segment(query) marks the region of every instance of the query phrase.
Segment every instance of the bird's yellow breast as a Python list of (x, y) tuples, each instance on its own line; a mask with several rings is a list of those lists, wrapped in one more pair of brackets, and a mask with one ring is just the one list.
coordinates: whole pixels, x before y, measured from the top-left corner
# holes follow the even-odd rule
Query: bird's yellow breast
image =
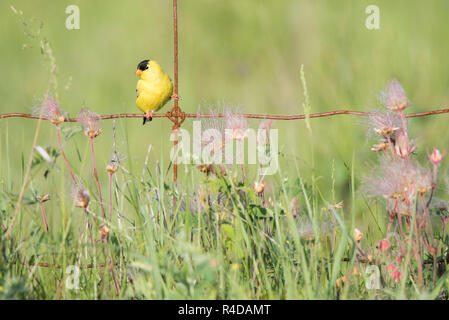
[(168, 75), (163, 72), (158, 65), (151, 67), (149, 64), (149, 68), (143, 72), (140, 79), (137, 84), (137, 97), (136, 104), (143, 112), (156, 111), (163, 107), (173, 94), (173, 85)]

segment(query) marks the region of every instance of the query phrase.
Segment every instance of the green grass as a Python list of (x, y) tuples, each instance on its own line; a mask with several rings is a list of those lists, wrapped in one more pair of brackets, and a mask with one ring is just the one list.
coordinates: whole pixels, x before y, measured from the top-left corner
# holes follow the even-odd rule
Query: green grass
[[(113, 220), (107, 224), (111, 229), (107, 245), (101, 243), (98, 229), (101, 219), (97, 188), (93, 176), (89, 141), (75, 124), (61, 124), (64, 148), (75, 175), (87, 188), (91, 197), (89, 209), (99, 223), (92, 228), (95, 246), (85, 239), (86, 217), (82, 209), (73, 206), (70, 177), (59, 151), (54, 125), (42, 122), (37, 145), (52, 148), (57, 154), (55, 165), (36, 158), (10, 240), (0, 231), (0, 298), (75, 299), (338, 299), (432, 299), (446, 295), (449, 285), (444, 274), (435, 285), (427, 278), (425, 289), (418, 291), (408, 276), (396, 285), (386, 276), (381, 290), (366, 290), (364, 278), (351, 275), (357, 259), (353, 228), (364, 231), (363, 248), (373, 248), (384, 237), (388, 219), (383, 201), (368, 201), (358, 187), (370, 161), (376, 161), (363, 127), (350, 115), (304, 121), (276, 121), (280, 140), (280, 173), (266, 179), (266, 201), (270, 197), (274, 206), (265, 209), (252, 187), (258, 167), (247, 166), (247, 184), (232, 176), (241, 169), (233, 166), (225, 176), (207, 178), (194, 166), (179, 166), (179, 186), (173, 186), (169, 155), (171, 147), (168, 119), (157, 119), (142, 128), (138, 119), (117, 119), (117, 150), (123, 155), (122, 168), (114, 175)], [(342, 109), (366, 111), (377, 105), (376, 94), (394, 76), (401, 82), (413, 104), (411, 111), (424, 111), (448, 104), (449, 96), (448, 29), (443, 26), (449, 3), (435, 0), (431, 5), (418, 1), (377, 1), (381, 15), (381, 30), (371, 32), (365, 28), (365, 7), (373, 1), (302, 1), (286, 0), (262, 3), (256, 0), (224, 2), (197, 0), (179, 3), (180, 70), (180, 106), (187, 112), (206, 111), (224, 101), (237, 106), (244, 113), (283, 114), (311, 113)], [(109, 1), (107, 5), (88, 1), (71, 1), (81, 9), (81, 29), (72, 31), (65, 29), (65, 3), (49, 1), (34, 2), (15, 0), (0, 3), (0, 70), (1, 113), (30, 111), (42, 99), (49, 80), (49, 63), (39, 51), (39, 43), (25, 32), (37, 33), (41, 20), (44, 25), (38, 38), (50, 41), (57, 68), (52, 94), (57, 96), (63, 110), (75, 116), (83, 104), (99, 114), (135, 113), (135, 68), (138, 62), (149, 57), (158, 61), (169, 74), (173, 74), (171, 1)], [(9, 226), (24, 177), (37, 121), (11, 118), (0, 121), (0, 222)], [(410, 120), (411, 135), (418, 138), (417, 160), (424, 161), (428, 150), (435, 146), (443, 150), (449, 141), (449, 135), (445, 131), (446, 116)], [(108, 174), (104, 171), (112, 152), (112, 122), (104, 121), (95, 145), (106, 215), (109, 215)], [(117, 297), (112, 274), (107, 267), (81, 268), (79, 290), (68, 290), (66, 268), (71, 265), (105, 264), (112, 257), (114, 274), (121, 288)], [(43, 226), (40, 207), (33, 199), (37, 195), (50, 194), (51, 200), (44, 204), (50, 229), (47, 234)], [(312, 241), (305, 236), (300, 220), (310, 218)], [(23, 11), (28, 28), (11, 9), (10, 5)], [(300, 217), (296, 217), (290, 201), (297, 197)], [(344, 275), (347, 283), (338, 290), (335, 281)], [(447, 191), (442, 187), (436, 191), (439, 198), (447, 199)], [(30, 265), (39, 262), (52, 264), (49, 268)], [(192, 122), (187, 119), (183, 127), (191, 132)], [(322, 232), (330, 221), (334, 227), (327, 233)], [(149, 144), (153, 145), (146, 166), (145, 161)], [(332, 208), (339, 201), (345, 201), (342, 209)], [(258, 121), (249, 121), (257, 129)]]

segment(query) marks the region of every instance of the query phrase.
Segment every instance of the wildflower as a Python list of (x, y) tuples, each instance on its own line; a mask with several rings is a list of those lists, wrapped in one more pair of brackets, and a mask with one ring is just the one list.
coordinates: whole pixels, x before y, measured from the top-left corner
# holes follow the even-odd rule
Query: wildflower
[(399, 270), (395, 269), (397, 270), (393, 271), (392, 276), (395, 283), (398, 283), (402, 277), (402, 273)]
[(300, 209), (299, 205), (298, 207), (298, 202), (297, 197), (294, 197), (290, 202), (290, 208), (292, 212), (292, 216), (295, 218), (299, 215)]
[(254, 184), (254, 189), (257, 194), (261, 194), (264, 191), (265, 185), (263, 182), (257, 182), (257, 180)]
[(409, 106), (407, 97), (404, 90), (400, 84), (395, 78), (388, 83), (383, 92), (381, 92), (379, 98), (383, 105), (391, 110), (398, 111), (402, 110)]
[(414, 142), (412, 141), (408, 142), (408, 138), (404, 133), (404, 131), (396, 131), (392, 138), (393, 144), (394, 142), (395, 150), (396, 154), (403, 159), (405, 159), (416, 150), (416, 146), (410, 145)]
[(343, 208), (344, 202), (343, 200), (337, 203), (333, 206), (335, 210), (336, 209), (340, 209)]
[(412, 210), (413, 208), (411, 204), (410, 199), (405, 198), (397, 199), (388, 199), (387, 207), (388, 207), (392, 214), (393, 218), (396, 213), (403, 216), (412, 216)]
[(387, 250), (390, 248), (390, 244), (388, 240), (387, 239), (383, 239), (379, 241), (378, 246), (379, 250), (383, 252), (389, 251)]
[(47, 194), (42, 197), (38, 196), (37, 198), (36, 196), (36, 200), (40, 203), (43, 203), (49, 200), (50, 200), (50, 196), (51, 195)]
[(106, 243), (108, 238), (108, 235), (110, 231), (110, 229), (107, 225), (103, 223), (99, 228), (100, 235), (103, 243)]
[(264, 146), (268, 144), (269, 142), (269, 131), (272, 127), (273, 125), (273, 121), (270, 119), (264, 119), (260, 124), (258, 130), (257, 141), (258, 145)]
[(90, 201), (90, 199), (88, 191), (81, 187), (73, 190), (72, 196), (74, 200), (74, 204), (76, 207), (85, 208), (83, 209), (87, 208)]
[(78, 121), (83, 127), (85, 135), (89, 137), (90, 138), (94, 138), (98, 136), (101, 132), (100, 125), (100, 121), (101, 119), (99, 115), (85, 107), (82, 107), (82, 108), (78, 114)]
[(355, 230), (354, 228), (354, 237), (355, 241), (359, 242), (363, 239), (363, 235), (364, 236), (362, 232), (356, 228)]
[(353, 271), (353, 275), (356, 276), (361, 276), (361, 273), (358, 267), (359, 266), (354, 266)]
[[(331, 208), (335, 209), (335, 210), (343, 208), (344, 201), (341, 201), (337, 203), (336, 204), (331, 206)], [(323, 207), (322, 206), (321, 211), (325, 212), (331, 209), (328, 207)]]
[(428, 154), (429, 160), (434, 164), (432, 165), (438, 166), (442, 160), (445, 154), (445, 153), (442, 154), (438, 149), (434, 148), (432, 154)]
[(395, 265), (391, 263), (387, 265), (387, 270), (391, 273), (393, 273), (396, 269)]
[(386, 150), (388, 146), (388, 143), (382, 142), (383, 143), (373, 145), (373, 148), (372, 146), (371, 151), (376, 152), (384, 150)]
[(423, 168), (418, 168), (418, 178), (416, 184), (417, 182), (417, 191), (419, 195), (423, 195), (426, 193), (430, 192), (432, 188), (432, 178), (431, 173), (430, 171)]
[(106, 171), (110, 174), (112, 175), (113, 174), (119, 169), (119, 162), (116, 154), (114, 154), (106, 167)]
[(376, 111), (371, 113), (368, 118), (369, 124), (373, 131), (378, 134), (385, 136), (390, 136), (396, 131), (400, 129), (402, 125), (400, 116), (396, 113), (386, 110), (388, 111)]
[(247, 135), (246, 131), (248, 126), (246, 118), (241, 114), (236, 114), (229, 110), (224, 110), (224, 126), (227, 134), (229, 134), (232, 140), (243, 140)]
[(41, 108), (43, 108), (42, 113), (43, 116), (48, 119), (51, 123), (56, 124), (60, 123), (65, 121), (65, 116), (64, 114), (59, 107), (59, 105), (57, 101), (52, 97), (48, 97), (44, 102), (42, 106), (33, 112), (33, 114), (37, 115), (41, 114)]
[(380, 165), (374, 171), (371, 175), (365, 177), (363, 183), (363, 188), (368, 194), (368, 196), (373, 197), (381, 196), (387, 199), (391, 199), (395, 200), (388, 203), (394, 206), (393, 207), (397, 206), (399, 201), (403, 201), (407, 205), (413, 202), (416, 189), (425, 194), (431, 186), (431, 176), (429, 171), (417, 165), (405, 165), (400, 162), (389, 162), (386, 158), (382, 158)]
[(208, 176), (213, 172), (214, 168), (215, 167), (211, 164), (202, 164), (197, 167), (202, 173), (206, 173), (207, 177)]

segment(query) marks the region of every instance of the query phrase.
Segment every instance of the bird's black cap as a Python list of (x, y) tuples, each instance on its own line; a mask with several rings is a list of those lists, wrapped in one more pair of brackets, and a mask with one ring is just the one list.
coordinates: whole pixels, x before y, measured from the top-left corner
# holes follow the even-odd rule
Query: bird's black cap
[(151, 60), (146, 59), (148, 60), (144, 60), (139, 63), (137, 67), (138, 70), (142, 70), (143, 71), (147, 69), (148, 69), (148, 62)]

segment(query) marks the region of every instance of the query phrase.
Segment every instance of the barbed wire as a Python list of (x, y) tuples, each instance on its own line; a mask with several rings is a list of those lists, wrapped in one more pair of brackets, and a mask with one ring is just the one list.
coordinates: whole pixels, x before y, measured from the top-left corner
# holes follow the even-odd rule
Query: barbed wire
[[(278, 115), (256, 114), (241, 114), (243, 117), (251, 119), (261, 119), (284, 120), (299, 120), (304, 119), (308, 116), (304, 114), (292, 115)], [(309, 118), (317, 118), (334, 116), (338, 115), (369, 116), (374, 113), (368, 112), (345, 110), (335, 110), (333, 111), (309, 114)], [(37, 119), (48, 120), (52, 120), (49, 118), (44, 116), (40, 116), (24, 113), (7, 113), (5, 114), (0, 114), (0, 119), (9, 118), (25, 118), (39, 120)], [(411, 113), (404, 115), (408, 118), (427, 116), (449, 113), (449, 108), (443, 108), (430, 111)], [(122, 118), (142, 118), (146, 116), (145, 114), (124, 113), (122, 114), (113, 114), (100, 116), (100, 120), (106, 120)], [(221, 113), (216, 114), (214, 113), (183, 113), (184, 118), (221, 118), (225, 115)], [(173, 117), (173, 114), (170, 110), (169, 112), (160, 114), (153, 114), (152, 118), (169, 118)], [(68, 117), (63, 122), (78, 122), (78, 118), (72, 118)]]

